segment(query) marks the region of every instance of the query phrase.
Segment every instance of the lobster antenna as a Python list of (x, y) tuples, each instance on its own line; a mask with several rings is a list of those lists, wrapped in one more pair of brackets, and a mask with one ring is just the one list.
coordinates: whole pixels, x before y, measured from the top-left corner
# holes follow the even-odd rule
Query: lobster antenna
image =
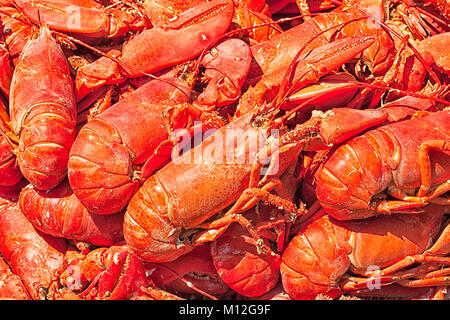
[[(338, 24), (323, 30), (314, 37), (308, 40), (299, 51), (294, 58), (288, 68), (281, 84), (278, 91), (277, 97), (273, 100), (271, 108), (274, 108), (287, 100), (287, 98), (291, 93), (292, 88), (295, 88), (295, 85), (291, 86), (291, 88), (287, 89), (286, 88), (288, 84), (288, 79), (292, 76), (295, 69), (295, 66), (300, 56), (308, 45), (315, 40), (320, 36), (325, 33), (333, 29), (343, 27), (348, 24), (357, 21), (368, 18), (368, 15), (363, 17), (356, 18), (349, 21)], [(296, 82), (298, 83), (301, 79)]]
[(450, 24), (444, 20), (428, 12), (422, 8), (417, 6), (417, 7), (414, 8), (419, 11), (422, 14), (430, 18), (436, 22), (446, 27), (450, 27)]
[[(430, 75), (433, 80), (440, 86), (442, 85), (439, 78), (436, 74), (428, 65), (425, 61), (421, 54), (420, 54), (411, 41), (406, 42), (408, 43), (410, 48), (419, 60)], [(358, 5), (359, 4), (354, 3), (355, 8), (356, 8), (363, 13), (367, 15), (380, 25), (382, 27), (386, 29), (397, 37), (401, 40), (405, 40), (403, 39), (405, 38), (396, 31), (382, 21), (381, 21), (376, 17), (368, 13)]]
[[(407, 96), (411, 96), (422, 99), (426, 99), (441, 103), (445, 105), (450, 106), (450, 101), (434, 97), (428, 96), (424, 94), (414, 92), (410, 92), (405, 90), (393, 88), (386, 86), (377, 84), (373, 84), (356, 81), (351, 81), (350, 83), (358, 84), (361, 87), (365, 87), (382, 90), (389, 91), (402, 94)], [(449, 87), (450, 86), (444, 86), (444, 92), (448, 91)]]
[(207, 51), (220, 41), (226, 38), (234, 35), (239, 33), (243, 31), (251, 30), (256, 28), (274, 25), (274, 24), (279, 25), (277, 24), (282, 23), (299, 19), (304, 17), (304, 15), (298, 15), (298, 16), (287, 18), (280, 19), (276, 21), (273, 21), (264, 23), (249, 27), (237, 29), (235, 30), (229, 31), (225, 33), (213, 41), (207, 46), (204, 49), (197, 59), (196, 63), (195, 68), (199, 69), (200, 62), (203, 58)]
[(58, 31), (52, 30), (52, 34), (53, 33), (66, 39), (82, 46), (92, 51), (113, 61), (119, 65), (140, 73), (144, 76), (148, 76), (152, 79), (161, 81), (166, 83), (174, 87), (182, 92), (185, 96), (190, 97), (184, 90), (180, 88), (169, 80), (159, 77), (149, 73), (144, 72), (128, 64), (121, 61), (107, 53), (100, 50), (82, 41), (71, 36), (65, 34)]
[[(371, 84), (363, 82), (355, 81), (351, 81), (350, 84), (354, 84), (356, 88), (367, 87), (373, 89), (388, 91), (411, 96), (421, 99), (425, 99), (432, 100), (436, 102), (441, 103), (447, 106), (450, 106), (450, 101), (434, 97), (426, 96), (428, 95), (418, 93), (410, 92), (404, 90), (392, 88), (388, 86), (385, 86), (377, 84)], [(316, 99), (326, 95), (326, 93), (321, 94), (323, 95), (316, 96), (308, 99), (297, 106), (291, 110), (290, 110), (284, 115), (279, 118), (282, 122), (292, 116), (296, 112), (300, 110)]]

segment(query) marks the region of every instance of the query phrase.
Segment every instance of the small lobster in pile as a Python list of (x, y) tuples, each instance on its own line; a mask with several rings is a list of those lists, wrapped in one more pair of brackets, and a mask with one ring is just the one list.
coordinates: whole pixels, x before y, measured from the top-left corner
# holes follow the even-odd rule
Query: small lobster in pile
[(109, 0), (0, 0), (0, 299), (123, 300), (238, 299), (270, 300), (323, 299), (449, 299), (450, 245), (450, 55), (444, 50), (450, 46), (450, 7), (448, 2), (427, 0), (303, 0), (291, 1), (247, 0), (155, 0), (133, 1)]

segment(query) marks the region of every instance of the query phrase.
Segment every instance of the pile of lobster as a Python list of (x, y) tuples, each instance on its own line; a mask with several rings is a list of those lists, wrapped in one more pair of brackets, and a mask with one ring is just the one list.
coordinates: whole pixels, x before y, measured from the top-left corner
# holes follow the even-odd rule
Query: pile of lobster
[(449, 299), (450, 273), (450, 52), (450, 3), (444, 0), (92, 0), (0, 0), (0, 298), (14, 299)]

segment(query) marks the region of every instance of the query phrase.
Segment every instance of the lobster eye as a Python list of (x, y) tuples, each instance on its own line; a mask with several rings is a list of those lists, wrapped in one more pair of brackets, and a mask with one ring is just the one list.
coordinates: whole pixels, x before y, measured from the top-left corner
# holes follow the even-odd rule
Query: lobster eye
[(262, 127), (267, 121), (267, 112), (263, 112), (257, 115), (256, 115), (254, 119), (252, 119), (251, 123), (252, 127), (257, 128)]

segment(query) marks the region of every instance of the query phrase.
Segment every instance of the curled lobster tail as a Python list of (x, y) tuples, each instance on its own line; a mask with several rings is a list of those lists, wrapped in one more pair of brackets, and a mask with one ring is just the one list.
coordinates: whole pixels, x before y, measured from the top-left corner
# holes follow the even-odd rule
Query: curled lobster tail
[[(170, 150), (171, 144), (167, 144), (170, 129), (164, 125), (170, 122), (166, 117), (173, 110), (176, 114), (177, 105), (188, 102), (190, 89), (186, 84), (171, 73), (160, 80), (153, 80), (144, 85), (99, 115), (82, 127), (72, 147), (68, 164), (68, 176), (70, 184), (75, 194), (89, 211), (98, 214), (111, 214), (119, 211), (125, 207), (140, 185), (142, 177), (139, 176), (139, 169), (147, 160), (152, 161), (157, 169), (170, 159)], [(186, 122), (185, 113), (180, 112), (179, 117), (173, 118), (173, 129), (183, 127)], [(162, 149), (166, 141), (166, 150)]]
[[(340, 220), (366, 218), (383, 212), (381, 207), (385, 202), (377, 200), (375, 196), (389, 187), (399, 190), (407, 191), (421, 187), (428, 181), (428, 188), (444, 183), (450, 178), (449, 151), (445, 141), (449, 142), (450, 122), (450, 110), (440, 111), (424, 117), (386, 125), (369, 131), (363, 135), (355, 138), (337, 149), (316, 174), (317, 184), (317, 196), (323, 207), (330, 215)], [(429, 155), (430, 166), (421, 154), (424, 150)], [(386, 210), (390, 211), (389, 202), (386, 202)], [(430, 171), (422, 171), (427, 167)]]
[(72, 192), (66, 179), (56, 187), (48, 192), (40, 191), (30, 185), (24, 188), (21, 193), (19, 200), (20, 207), (27, 218), (38, 230), (56, 237), (61, 237), (89, 243), (100, 246), (109, 246), (123, 240), (123, 212), (107, 216), (102, 216), (89, 213)]
[(19, 62), (15, 70), (11, 86), (10, 104), (11, 120), (12, 127), (16, 135), (21, 136), (17, 155), (22, 174), (37, 188), (45, 190), (51, 189), (63, 180), (67, 173), (67, 164), (69, 152), (75, 137), (76, 113), (76, 108), (71, 78), (67, 61), (61, 49), (47, 28), (42, 28), (38, 38), (28, 42), (23, 51)]
[[(247, 297), (255, 297), (264, 294), (273, 288), (279, 280), (281, 256), (275, 253), (262, 254), (257, 251), (257, 247), (254, 240), (239, 224), (233, 224), (218, 239), (211, 243), (211, 253), (214, 265), (223, 281), (235, 291)], [(263, 207), (262, 210), (273, 209), (269, 207)], [(264, 239), (266, 245), (270, 245), (268, 240)], [(252, 219), (254, 215), (245, 214)]]
[(339, 277), (347, 271), (350, 265), (349, 255), (351, 248), (345, 245), (345, 238), (340, 230), (328, 221), (328, 216), (323, 216), (303, 228), (290, 242), (283, 254), (281, 266), (281, 277), (283, 286), (288, 294), (294, 299), (313, 299), (319, 294), (327, 293), (330, 297), (337, 297), (340, 293), (336, 283)]

